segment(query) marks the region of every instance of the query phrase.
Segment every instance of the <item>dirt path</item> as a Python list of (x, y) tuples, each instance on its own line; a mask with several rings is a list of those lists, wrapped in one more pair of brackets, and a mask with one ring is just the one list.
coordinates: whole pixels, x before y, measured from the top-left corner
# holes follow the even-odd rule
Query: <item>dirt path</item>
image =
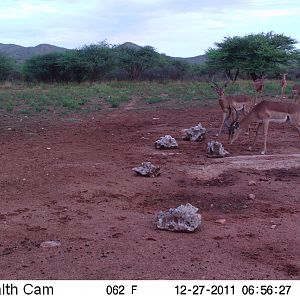
[[(297, 133), (285, 125), (271, 125), (268, 145), (269, 155), (263, 156), (257, 155), (262, 144), (260, 138), (253, 152), (247, 151), (247, 137), (242, 137), (233, 145), (227, 146), (225, 134), (218, 138), (232, 155), (224, 159), (207, 159), (206, 154), (207, 141), (214, 139), (221, 115), (219, 109), (175, 109), (154, 107), (150, 110), (134, 110), (127, 107), (126, 111), (119, 108), (112, 113), (101, 112), (82, 118), (61, 120), (28, 118), (21, 121), (16, 118), (4, 118), (0, 127), (0, 197), (1, 201), (0, 220), (1, 239), (0, 244), (0, 279), (300, 279), (300, 226), (299, 177), (300, 151)], [(156, 213), (188, 202), (199, 208), (203, 221), (201, 228), (191, 234), (170, 232), (157, 230), (154, 225)], [(209, 130), (207, 140), (201, 143), (192, 143), (181, 140), (181, 130), (198, 124), (199, 121)], [(155, 178), (144, 178), (135, 176), (131, 169), (144, 161), (150, 161), (162, 168), (162, 176)], [(171, 151), (159, 151), (153, 147), (155, 139), (169, 133), (179, 141), (179, 148)], [(59, 247), (41, 247), (41, 243), (47, 241), (60, 241)], [(226, 222), (223, 226), (214, 221), (225, 217)], [(250, 192), (256, 195), (255, 199), (248, 199)], [(255, 185), (249, 185), (249, 181), (255, 181)]]

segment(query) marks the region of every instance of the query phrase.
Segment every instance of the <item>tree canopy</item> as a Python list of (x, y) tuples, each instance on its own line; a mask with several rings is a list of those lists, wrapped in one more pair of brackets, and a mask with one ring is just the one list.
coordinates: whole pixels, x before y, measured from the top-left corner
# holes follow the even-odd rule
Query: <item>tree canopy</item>
[(71, 50), (61, 53), (61, 52), (35, 56), (27, 60), (23, 65), (23, 74), (25, 79), (29, 81), (58, 82), (78, 81), (76, 82), (89, 81), (94, 82), (94, 81), (114, 79), (129, 80), (139, 80), (152, 79), (164, 80), (169, 78), (174, 79), (182, 79), (190, 68), (188, 64), (170, 58), (155, 51), (153, 47), (149, 46), (125, 47), (123, 46), (109, 45), (105, 41), (97, 44), (87, 45), (79, 49)]
[(10, 79), (11, 79), (16, 71), (16, 64), (14, 60), (5, 55), (0, 53), (0, 81), (4, 81)]
[(241, 37), (237, 36), (231, 37), (225, 37), (223, 41), (215, 44), (216, 48), (209, 48), (206, 53), (208, 57), (208, 61), (207, 63), (210, 70), (215, 71), (224, 71), (229, 78), (234, 81), (237, 77), (240, 71), (246, 72), (247, 74), (251, 75), (252, 79), (260, 78), (270, 71), (281, 66), (286, 66), (299, 57), (299, 52), (295, 48), (296, 40), (282, 34), (276, 34), (272, 32), (267, 33), (251, 34)]

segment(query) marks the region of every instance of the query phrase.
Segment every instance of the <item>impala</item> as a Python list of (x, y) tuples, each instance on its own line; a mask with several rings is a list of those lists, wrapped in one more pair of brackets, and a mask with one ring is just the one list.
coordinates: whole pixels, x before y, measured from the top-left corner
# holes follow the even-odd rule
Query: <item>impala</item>
[(259, 129), (263, 124), (264, 147), (260, 154), (266, 154), (266, 144), (268, 132), (269, 124), (270, 122), (283, 123), (288, 123), (293, 125), (297, 130), (300, 138), (300, 104), (289, 102), (287, 103), (268, 101), (265, 100), (256, 105), (248, 115), (239, 122), (237, 119), (232, 123), (229, 129), (229, 144), (231, 144), (240, 136), (241, 130), (248, 127), (250, 123), (256, 123), (257, 125), (256, 133), (252, 144), (249, 148), (251, 151), (253, 146), (254, 145), (258, 134)]
[(294, 99), (295, 96), (295, 102), (299, 102), (298, 103), (300, 102), (296, 99), (299, 99), (300, 101), (300, 84), (295, 84), (292, 88), (292, 98)]
[(281, 97), (283, 100), (284, 96), (285, 90), (287, 86), (286, 74), (287, 75), (289, 74), (287, 73), (283, 73), (285, 74), (280, 74), (282, 77), (280, 84), (281, 86)]
[(260, 77), (262, 78), (258, 78), (254, 80), (253, 81), (253, 88), (254, 88), (256, 93), (255, 94), (255, 103), (257, 102), (258, 96), (258, 94), (260, 99), (262, 97), (262, 93), (264, 88), (264, 81), (265, 77)]
[(229, 81), (227, 81), (221, 88), (216, 82), (212, 81), (211, 82), (215, 85), (210, 87), (216, 92), (219, 97), (219, 104), (223, 112), (223, 117), (221, 125), (218, 133), (217, 136), (220, 135), (225, 122), (229, 119), (232, 109), (234, 109), (236, 113), (242, 112), (246, 114), (251, 110), (254, 105), (254, 101), (253, 100), (250, 96), (244, 95), (235, 95), (225, 96), (224, 91), (225, 87), (228, 85)]

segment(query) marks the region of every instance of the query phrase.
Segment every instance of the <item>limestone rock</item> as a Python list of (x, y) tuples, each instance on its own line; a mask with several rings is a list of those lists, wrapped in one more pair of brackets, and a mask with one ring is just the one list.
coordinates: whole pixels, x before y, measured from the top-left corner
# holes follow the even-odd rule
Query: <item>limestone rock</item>
[(40, 244), (40, 247), (44, 248), (48, 248), (57, 247), (61, 246), (61, 245), (60, 241), (52, 240), (54, 241), (45, 241)]
[(256, 181), (252, 180), (251, 179), (248, 183), (249, 186), (256, 186)]
[(173, 137), (169, 135), (165, 135), (165, 136), (160, 138), (160, 139), (155, 142), (155, 148), (160, 149), (173, 149), (178, 147), (178, 143), (177, 142)]
[(229, 155), (229, 152), (225, 150), (222, 144), (216, 141), (210, 141), (212, 142), (208, 142), (207, 155), (207, 157), (212, 158), (221, 158)]
[(181, 205), (176, 208), (171, 208), (166, 212), (160, 211), (157, 216), (156, 220), (156, 224), (157, 228), (166, 230), (184, 232), (191, 232), (195, 230), (201, 223), (201, 215), (197, 213), (198, 209), (190, 204), (188, 203), (185, 205)]
[(160, 167), (158, 166), (153, 165), (151, 162), (143, 162), (141, 165), (141, 166), (133, 168), (132, 170), (136, 172), (137, 175), (152, 177), (155, 177), (160, 175)]
[(248, 195), (248, 199), (251, 200), (255, 200), (256, 197), (254, 193), (253, 195), (252, 193)]
[(197, 126), (192, 127), (188, 129), (184, 129), (183, 132), (186, 135), (182, 138), (185, 140), (194, 141), (196, 142), (204, 140), (206, 135), (207, 131), (204, 127), (203, 128), (200, 122)]
[(219, 219), (214, 222), (217, 223), (223, 225), (226, 223), (226, 219)]

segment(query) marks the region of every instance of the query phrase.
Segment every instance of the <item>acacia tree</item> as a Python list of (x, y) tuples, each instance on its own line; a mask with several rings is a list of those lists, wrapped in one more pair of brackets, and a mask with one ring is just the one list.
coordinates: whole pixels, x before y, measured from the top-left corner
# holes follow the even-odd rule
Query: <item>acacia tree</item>
[(245, 72), (251, 76), (254, 81), (257, 78), (261, 78), (269, 71), (279, 66), (286, 66), (299, 57), (299, 52), (295, 48), (296, 40), (282, 34), (276, 34), (272, 32), (267, 33), (251, 34), (240, 37), (236, 36), (232, 37), (226, 37), (221, 43), (215, 43), (216, 48), (211, 48), (207, 50), (208, 61), (207, 63), (210, 70), (217, 71), (224, 71), (229, 78), (234, 81), (237, 79), (240, 71)]
[(126, 72), (127, 75), (130, 80), (136, 80), (141, 79), (141, 77), (145, 72), (147, 70), (158, 64), (160, 57), (160, 55), (155, 51), (153, 47), (149, 46), (146, 46), (137, 48), (123, 47), (119, 47), (116, 51), (117, 57), (117, 61), (120, 69)]
[(101, 80), (113, 69), (114, 64), (114, 60), (112, 48), (115, 47), (110, 45), (104, 41), (97, 44), (86, 45), (77, 51), (77, 56), (79, 60), (79, 64), (83, 66), (83, 71), (85, 75), (83, 79), (92, 81)]
[(15, 61), (11, 58), (5, 55), (0, 53), (0, 81), (8, 80), (9, 79), (13, 76), (16, 71), (16, 66)]
[(60, 72), (61, 74), (60, 65), (60, 59), (65, 54), (61, 53), (48, 53), (50, 54), (38, 55), (34, 56), (26, 61), (23, 65), (23, 70), (24, 78), (29, 81), (42, 81), (49, 82), (60, 81)]
[(27, 80), (31, 80), (51, 82), (58, 81), (75, 81), (79, 82), (88, 80), (91, 81), (101, 80), (112, 70), (114, 63), (112, 47), (105, 42), (100, 42), (102, 43), (87, 45), (79, 49), (71, 50), (61, 53), (50, 53), (48, 54), (35, 56), (29, 59), (24, 63), (23, 72)]

